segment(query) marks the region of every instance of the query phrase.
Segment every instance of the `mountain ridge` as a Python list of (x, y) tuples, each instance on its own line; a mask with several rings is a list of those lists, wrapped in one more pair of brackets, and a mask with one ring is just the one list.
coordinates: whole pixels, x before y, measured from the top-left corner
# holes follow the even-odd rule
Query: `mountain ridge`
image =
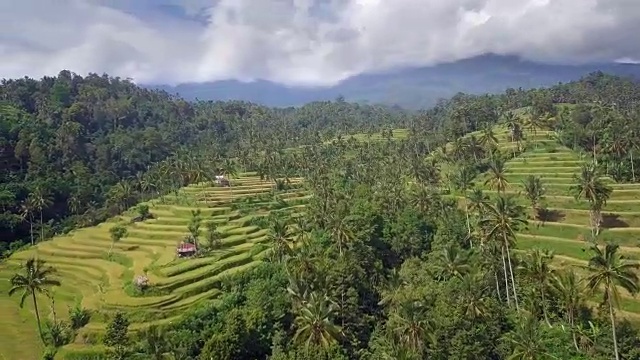
[(243, 100), (276, 107), (299, 106), (312, 101), (331, 100), (343, 95), (345, 100), (363, 103), (378, 103), (388, 105), (396, 105), (410, 109), (430, 107), (440, 99), (450, 97), (460, 92), (475, 94), (502, 92), (508, 88), (524, 88), (545, 87), (576, 80), (589, 73), (596, 71), (626, 77), (640, 78), (640, 64), (610, 63), (597, 63), (578, 65), (561, 65), (538, 63), (521, 59), (515, 56), (505, 56), (489, 54), (430, 67), (418, 67), (374, 73), (361, 74), (347, 79), (334, 86), (321, 88), (291, 87), (263, 80), (251, 82), (243, 82), (231, 80), (203, 83), (188, 83), (175, 86), (159, 85), (142, 85), (153, 88), (164, 90), (170, 93), (176, 93), (188, 100)]

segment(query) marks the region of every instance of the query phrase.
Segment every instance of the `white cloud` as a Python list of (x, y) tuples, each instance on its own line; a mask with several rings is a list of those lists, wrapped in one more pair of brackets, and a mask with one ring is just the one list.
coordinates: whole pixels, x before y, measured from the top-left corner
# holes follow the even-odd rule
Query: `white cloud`
[[(613, 61), (623, 58), (640, 59), (640, 44), (634, 37), (640, 30), (640, 1), (636, 0), (185, 0), (163, 0), (161, 8), (156, 0), (20, 0), (0, 0), (0, 77), (12, 77), (54, 75), (64, 68), (82, 74), (96, 72), (132, 78), (141, 83), (164, 83), (199, 82), (229, 79), (251, 80), (258, 78), (293, 85), (329, 85), (356, 74), (405, 66), (423, 66), (465, 58), (489, 52), (518, 55), (534, 60), (553, 62)], [(182, 9), (182, 14), (169, 14), (167, 9)]]

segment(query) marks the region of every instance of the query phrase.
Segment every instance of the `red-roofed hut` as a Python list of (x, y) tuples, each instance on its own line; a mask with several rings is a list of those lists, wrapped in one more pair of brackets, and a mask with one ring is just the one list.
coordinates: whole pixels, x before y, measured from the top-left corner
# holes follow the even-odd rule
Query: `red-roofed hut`
[(193, 256), (197, 251), (197, 247), (193, 244), (189, 243), (181, 242), (176, 249), (178, 257), (182, 257)]

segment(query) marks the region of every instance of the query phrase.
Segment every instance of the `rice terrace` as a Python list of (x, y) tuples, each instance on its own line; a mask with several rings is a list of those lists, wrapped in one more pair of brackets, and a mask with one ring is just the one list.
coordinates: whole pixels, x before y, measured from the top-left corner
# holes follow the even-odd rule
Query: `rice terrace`
[[(273, 183), (262, 180), (254, 174), (244, 174), (232, 180), (230, 187), (216, 187), (205, 185), (195, 185), (184, 188), (175, 196), (168, 196), (146, 203), (153, 218), (142, 222), (130, 223), (137, 215), (135, 208), (111, 221), (96, 226), (79, 230), (14, 255), (2, 267), (2, 277), (8, 279), (22, 261), (34, 255), (52, 265), (60, 272), (62, 285), (55, 290), (57, 315), (61, 316), (78, 301), (83, 306), (98, 312), (76, 340), (80, 343), (90, 341), (92, 331), (103, 331), (110, 312), (120, 310), (130, 313), (133, 328), (169, 322), (191, 306), (203, 300), (214, 300), (219, 294), (218, 288), (225, 275), (255, 266), (269, 251), (267, 231), (261, 219), (273, 212), (281, 212), (293, 217), (302, 211), (307, 196), (298, 179), (292, 179), (291, 190), (275, 191)], [(33, 346), (38, 343), (35, 328), (21, 329), (24, 323), (34, 323), (33, 313), (25, 311), (17, 312), (16, 302), (2, 297), (3, 325), (2, 338), (7, 340), (18, 335), (33, 340), (14, 343), (12, 354), (24, 359), (34, 357)], [(195, 216), (202, 220), (201, 246), (207, 246), (207, 224), (215, 224), (215, 229), (219, 234), (219, 242), (210, 256), (193, 259), (181, 259), (176, 255), (177, 244), (189, 233), (188, 226)], [(135, 276), (145, 276), (153, 287), (153, 295), (136, 296), (133, 284)], [(126, 224), (127, 235), (113, 246), (113, 258), (108, 257), (112, 242), (109, 230), (120, 223)], [(4, 295), (8, 288), (2, 288)]]

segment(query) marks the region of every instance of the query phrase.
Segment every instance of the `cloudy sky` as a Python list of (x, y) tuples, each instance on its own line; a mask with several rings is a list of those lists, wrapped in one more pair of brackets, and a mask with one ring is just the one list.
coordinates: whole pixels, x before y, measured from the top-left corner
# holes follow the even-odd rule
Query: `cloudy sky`
[(530, 60), (567, 63), (640, 59), (640, 0), (128, 0), (0, 0), (0, 78), (53, 75), (65, 68), (81, 74), (95, 72), (132, 78), (139, 83), (169, 84), (235, 79), (246, 81), (258, 78), (290, 85), (330, 85), (353, 75), (409, 66), (425, 66), (490, 53), (519, 55)]

